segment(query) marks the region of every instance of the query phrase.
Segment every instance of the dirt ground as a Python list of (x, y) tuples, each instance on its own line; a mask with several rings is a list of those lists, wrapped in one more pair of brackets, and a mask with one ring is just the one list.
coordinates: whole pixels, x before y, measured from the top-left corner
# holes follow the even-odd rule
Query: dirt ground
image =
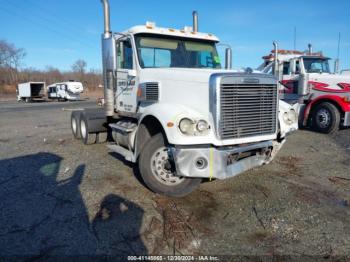
[(172, 199), (154, 194), (143, 185), (135, 168), (114, 154), (108, 151), (105, 144), (86, 146), (72, 137), (69, 124), (70, 109), (94, 106), (95, 102), (19, 104), (12, 102), (0, 102), (0, 255), (29, 255), (41, 259), (51, 255), (141, 255), (227, 255), (252, 256), (274, 255), (313, 256), (317, 258), (330, 258), (334, 256), (350, 256), (350, 130), (342, 130), (334, 135), (324, 135), (306, 131), (297, 131), (289, 137), (287, 142), (273, 163), (250, 171), (228, 180), (203, 183), (198, 190), (183, 199)]

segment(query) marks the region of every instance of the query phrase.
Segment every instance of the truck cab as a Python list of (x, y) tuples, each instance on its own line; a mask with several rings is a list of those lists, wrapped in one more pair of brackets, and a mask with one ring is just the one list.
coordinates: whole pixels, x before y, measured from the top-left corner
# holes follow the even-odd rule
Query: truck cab
[[(291, 50), (273, 50), (270, 55), (263, 57), (264, 63), (257, 69), (263, 72), (273, 74), (279, 79), (279, 90), (281, 99), (289, 103), (300, 103), (300, 123), (305, 126), (311, 126), (314, 130), (325, 133), (331, 133), (336, 131), (342, 126), (350, 126), (350, 105), (349, 101), (350, 93), (350, 77), (348, 76), (331, 72), (329, 65), (330, 58), (323, 56), (322, 52), (313, 53), (311, 50), (303, 52)], [(275, 54), (278, 55), (276, 60)], [(277, 66), (275, 65), (277, 60)]]
[(214, 34), (198, 32), (196, 14), (194, 13), (194, 26), (180, 29), (157, 27), (155, 23), (148, 22), (144, 25), (135, 26), (120, 33), (112, 33), (110, 29), (108, 0), (104, 0), (105, 22), (105, 31), (102, 37), (102, 55), (104, 78), (104, 94), (105, 106), (100, 112), (88, 110), (72, 113), (71, 124), (74, 136), (82, 139), (85, 144), (101, 141), (101, 133), (108, 132), (111, 138), (108, 148), (131, 162), (138, 164), (141, 175), (146, 185), (155, 192), (175, 197), (183, 196), (194, 190), (203, 179), (224, 179), (236, 176), (249, 169), (269, 163), (284, 143), (286, 135), (297, 128), (297, 119), (295, 110), (278, 99), (277, 83), (275, 77), (248, 69), (244, 71), (235, 71), (230, 68), (230, 49), (227, 49), (224, 69), (216, 48), (219, 40)]

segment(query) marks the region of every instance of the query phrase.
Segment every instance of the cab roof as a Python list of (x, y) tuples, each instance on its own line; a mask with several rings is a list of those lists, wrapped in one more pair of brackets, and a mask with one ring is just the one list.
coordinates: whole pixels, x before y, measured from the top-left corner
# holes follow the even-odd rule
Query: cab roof
[[(294, 58), (300, 58), (298, 57), (307, 58), (313, 58), (330, 59), (330, 58), (323, 56), (322, 52), (310, 53), (309, 53), (306, 51), (303, 52), (295, 50), (278, 50), (278, 56), (279, 60), (283, 61), (287, 61)], [(275, 55), (275, 51), (273, 50), (272, 50), (269, 55), (262, 57), (265, 61), (270, 61), (274, 60)]]
[(149, 22), (148, 22), (144, 25), (135, 26), (131, 28), (124, 32), (125, 33), (133, 34), (133, 35), (145, 33), (171, 36), (176, 37), (180, 37), (194, 39), (211, 41), (215, 42), (219, 42), (219, 39), (214, 35), (209, 33), (193, 32), (193, 31), (192, 27), (185, 27), (182, 29), (164, 28), (160, 27), (156, 27), (155, 23)]

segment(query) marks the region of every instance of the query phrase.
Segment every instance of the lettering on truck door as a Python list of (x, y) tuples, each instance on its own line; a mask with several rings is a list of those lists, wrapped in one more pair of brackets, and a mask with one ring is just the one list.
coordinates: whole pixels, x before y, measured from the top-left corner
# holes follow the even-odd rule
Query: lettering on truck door
[(116, 83), (117, 89), (116, 104), (119, 112), (134, 113), (136, 112), (137, 104), (136, 98), (137, 88), (136, 77), (134, 72), (136, 72), (134, 69), (135, 67), (133, 51), (133, 47), (131, 39), (129, 38), (123, 38), (117, 41), (117, 70)]

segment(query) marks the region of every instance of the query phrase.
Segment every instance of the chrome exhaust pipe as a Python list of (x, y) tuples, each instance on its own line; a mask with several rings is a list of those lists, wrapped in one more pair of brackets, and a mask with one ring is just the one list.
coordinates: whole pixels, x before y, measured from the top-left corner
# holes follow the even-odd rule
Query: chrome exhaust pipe
[(232, 69), (232, 48), (228, 47), (227, 49), (226, 47), (225, 54), (225, 69), (230, 70)]
[(108, 49), (108, 45), (112, 40), (112, 34), (110, 24), (110, 8), (108, 0), (100, 0), (103, 5), (104, 19), (104, 32), (102, 36), (102, 48), (103, 70), (104, 92), (105, 106), (104, 104), (105, 109), (105, 113), (107, 117), (112, 117), (114, 114), (114, 78), (113, 71), (108, 62), (109, 58), (110, 59), (108, 51), (105, 50)]
[(308, 51), (309, 55), (313, 53), (312, 44), (309, 43), (308, 46)]
[(105, 38), (109, 38), (111, 35), (110, 17), (110, 11), (109, 0), (101, 0), (102, 5), (103, 3), (104, 19), (104, 36)]
[(340, 65), (339, 59), (335, 59), (334, 66), (334, 74), (339, 74), (339, 63)]
[(278, 44), (275, 40), (273, 43), (274, 47), (274, 73), (277, 78), (278, 82), (279, 80), (278, 64)]
[(193, 11), (192, 16), (193, 14), (193, 32), (197, 33), (198, 31), (198, 13), (197, 11)]

